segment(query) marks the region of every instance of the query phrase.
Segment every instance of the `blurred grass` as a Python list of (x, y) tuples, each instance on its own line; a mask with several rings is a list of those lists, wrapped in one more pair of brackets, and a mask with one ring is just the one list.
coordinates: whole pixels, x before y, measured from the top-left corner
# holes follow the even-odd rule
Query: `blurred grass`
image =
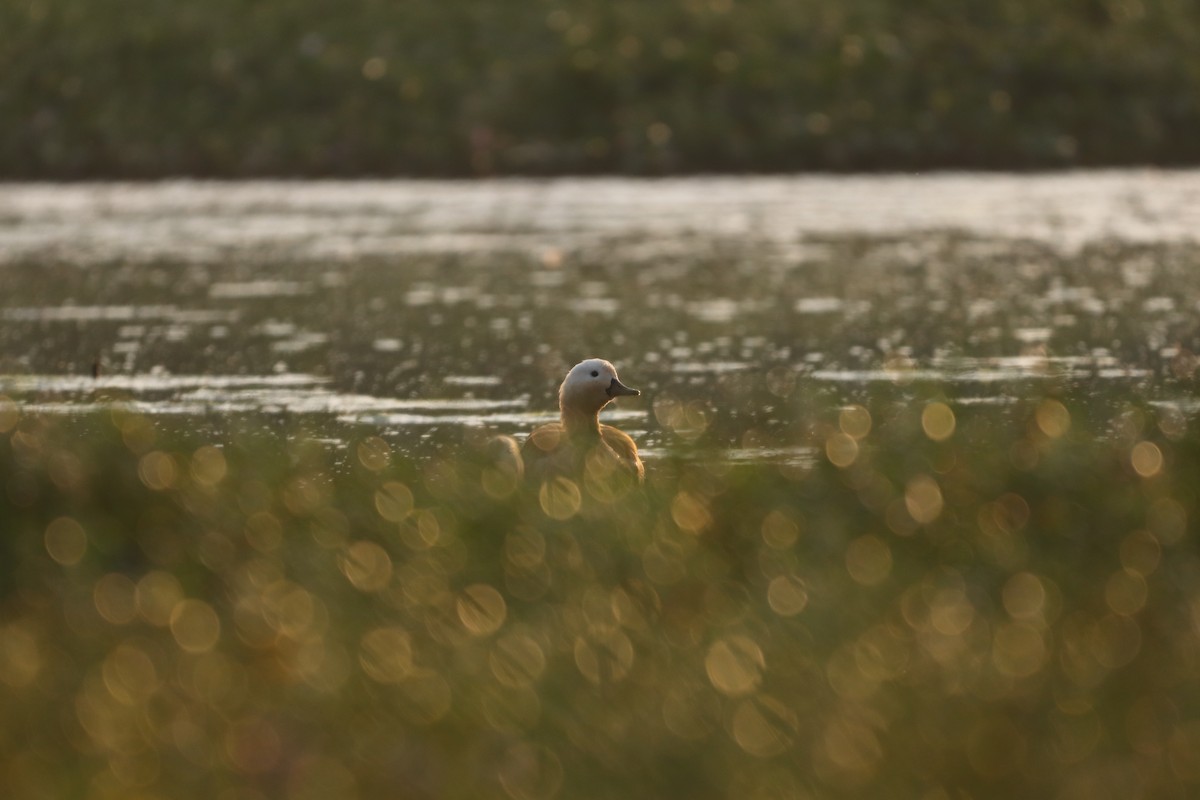
[(463, 175), (500, 173), (756, 171), (952, 167), (1019, 168), (1084, 165), (1197, 163), (1200, 146), (1200, 9), (1188, 0), (920, 1), (676, 0), (661, 2), (554, 0), (509, 4), (482, 2), (280, 0), (251, 4), (230, 0), (183, 4), (160, 1), (14, 0), (0, 6), (0, 174), (8, 178), (305, 175)]
[(424, 463), (407, 462), (369, 431), (339, 450), (305, 434), (269, 435), (252, 424), (213, 436), (120, 411), (71, 419), (24, 416), (10, 403), (0, 406), (0, 794), (11, 798), (688, 797), (1060, 797), (1067, 798), (1190, 797), (1200, 783), (1200, 571), (1195, 525), (1200, 458), (1193, 418), (1133, 405), (1110, 417), (1082, 398), (1026, 398), (1013, 413), (880, 396), (812, 421), (812, 464), (729, 466), (700, 449), (652, 463), (644, 490), (597, 477), (522, 490), (465, 444)]

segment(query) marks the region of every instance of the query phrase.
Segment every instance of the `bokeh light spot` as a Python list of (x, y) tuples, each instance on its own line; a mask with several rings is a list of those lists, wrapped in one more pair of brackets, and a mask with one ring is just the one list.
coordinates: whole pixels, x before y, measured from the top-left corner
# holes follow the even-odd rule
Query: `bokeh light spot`
[(579, 512), (582, 502), (582, 495), (578, 484), (568, 478), (559, 476), (543, 483), (539, 490), (539, 503), (546, 516), (554, 520), (564, 521), (573, 517)]
[(206, 652), (215, 646), (220, 637), (221, 625), (219, 617), (210, 605), (203, 601), (195, 599), (188, 599), (178, 602), (171, 613), (169, 623), (171, 632), (180, 648), (190, 653)]
[(135, 592), (135, 599), (139, 614), (150, 624), (161, 627), (167, 626), (170, 622), (173, 611), (183, 596), (182, 586), (172, 574), (162, 571), (153, 571), (148, 573), (138, 581)]
[(507, 614), (507, 604), (500, 592), (488, 584), (475, 584), (464, 589), (458, 596), (456, 604), (458, 616), (463, 625), (473, 636), (486, 636), (492, 634), (504, 624)]
[(745, 695), (755, 690), (761, 683), (766, 666), (763, 652), (756, 642), (748, 637), (739, 635), (717, 641), (710, 646), (705, 661), (706, 671), (713, 686), (726, 695), (733, 696)]
[(835, 432), (826, 438), (825, 451), (828, 460), (835, 466), (841, 468), (849, 467), (857, 460), (859, 453), (859, 446), (857, 441), (847, 433)]
[(929, 607), (929, 619), (934, 630), (943, 635), (953, 637), (963, 634), (973, 624), (976, 614), (975, 608), (961, 586), (938, 589), (933, 595)]
[(160, 681), (157, 669), (151, 657), (140, 646), (130, 643), (120, 645), (110, 652), (102, 663), (101, 672), (105, 686), (112, 697), (125, 705), (137, 705), (145, 702), (159, 689)]
[(141, 455), (147, 453), (153, 445), (156, 438), (156, 434), (153, 424), (145, 417), (123, 411), (114, 410), (113, 415), (114, 424), (121, 430), (122, 439), (129, 451), (137, 455)]
[(382, 471), (391, 461), (391, 447), (387, 442), (377, 436), (372, 436), (360, 441), (356, 448), (356, 452), (359, 462), (365, 468), (373, 472)]
[(621, 681), (627, 676), (632, 668), (635, 655), (632, 642), (624, 632), (615, 626), (607, 625), (598, 625), (590, 628), (585, 635), (576, 638), (574, 648), (575, 663), (581, 674), (593, 684), (600, 685)]
[(328, 490), (326, 481), (321, 476), (313, 476), (303, 475), (292, 478), (283, 489), (282, 494), (283, 504), (292, 515), (299, 517), (309, 516), (325, 505), (328, 500)]
[(363, 540), (354, 543), (347, 547), (339, 560), (341, 571), (354, 587), (365, 592), (377, 592), (385, 588), (391, 579), (393, 570), (391, 558), (383, 547), (374, 542)]
[(512, 532), (507, 535), (505, 541), (505, 557), (509, 564), (516, 568), (523, 570), (533, 570), (543, 563), (546, 553), (546, 544), (545, 537), (536, 530), (526, 529)]
[(370, 631), (362, 638), (359, 655), (359, 662), (364, 672), (373, 680), (380, 683), (398, 683), (410, 676), (414, 668), (412, 641), (408, 632), (401, 627), (386, 627)]
[(98, 579), (93, 588), (93, 600), (99, 615), (112, 624), (123, 625), (133, 621), (137, 614), (136, 593), (136, 586), (130, 578), (120, 573), (110, 573)]
[(935, 521), (942, 513), (944, 502), (940, 487), (934, 479), (926, 475), (918, 475), (909, 481), (905, 490), (905, 506), (912, 519), (918, 523), (927, 525)]
[(174, 486), (178, 477), (179, 469), (174, 457), (170, 454), (160, 451), (153, 451), (141, 457), (138, 466), (138, 474), (144, 485), (155, 491), (164, 491)]
[(1141, 478), (1151, 478), (1159, 474), (1163, 467), (1164, 460), (1162, 451), (1155, 443), (1147, 441), (1142, 441), (1133, 446), (1130, 453), (1130, 460), (1133, 468)]
[(687, 553), (681, 544), (675, 541), (664, 539), (650, 543), (642, 552), (642, 565), (647, 577), (661, 585), (675, 584), (687, 575)]
[(857, 441), (867, 437), (872, 427), (873, 421), (870, 412), (864, 407), (860, 405), (850, 405), (840, 410), (838, 419), (841, 432)]
[(1066, 407), (1060, 402), (1054, 399), (1047, 398), (1040, 403), (1035, 412), (1035, 421), (1037, 426), (1044, 435), (1051, 439), (1061, 438), (1068, 432), (1071, 426), (1071, 416)]
[(377, 490), (374, 497), (376, 510), (383, 519), (393, 522), (403, 521), (414, 509), (414, 497), (412, 492), (405, 484), (395, 481), (388, 481)]
[(47, 552), (53, 560), (64, 566), (72, 566), (78, 564), (84, 557), (88, 544), (87, 534), (80, 523), (73, 518), (64, 516), (55, 519), (45, 528), (44, 543)]
[(228, 471), (228, 465), (224, 454), (220, 448), (210, 445), (206, 445), (195, 450), (190, 460), (189, 471), (193, 480), (200, 485), (211, 487), (219, 483), (226, 475)]
[(1005, 584), (1002, 591), (1002, 601), (1006, 611), (1015, 619), (1035, 619), (1042, 616), (1046, 599), (1046, 588), (1040, 577), (1028, 572), (1023, 572), (1012, 576)]
[(658, 397), (653, 404), (653, 413), (662, 427), (685, 439), (692, 440), (699, 438), (710, 425), (712, 416), (702, 404), (694, 401), (686, 404), (666, 397)]
[(852, 789), (866, 784), (874, 775), (883, 756), (882, 746), (868, 719), (848, 709), (831, 718), (822, 731), (814, 757), (814, 765), (819, 776), (828, 783), (848, 789)]
[(546, 657), (540, 645), (531, 637), (523, 633), (513, 633), (498, 639), (489, 657), (489, 663), (493, 674), (501, 684), (513, 688), (528, 686), (536, 682), (541, 676), (546, 666)]
[(765, 515), (761, 528), (761, 532), (764, 542), (774, 549), (782, 550), (791, 547), (798, 538), (800, 530), (799, 525), (792, 515), (781, 509), (776, 509)]
[(730, 725), (733, 738), (741, 748), (752, 755), (762, 758), (768, 758), (786, 751), (794, 742), (799, 723), (796, 714), (776, 698), (760, 694), (743, 700), (734, 711)]
[(506, 794), (514, 800), (544, 800), (555, 796), (561, 788), (564, 774), (561, 759), (548, 747), (521, 742), (511, 747), (505, 753), (498, 772), (498, 779)]
[(522, 476), (519, 470), (509, 463), (504, 463), (498, 466), (487, 466), (482, 469), (480, 475), (480, 484), (486, 494), (495, 500), (502, 500), (511, 496), (521, 486)]
[(712, 524), (712, 518), (709, 512), (707, 503), (699, 496), (686, 490), (675, 495), (671, 504), (671, 515), (679, 529), (691, 534), (698, 534), (704, 530)]
[(449, 533), (453, 518), (449, 509), (439, 507), (431, 509), (416, 509), (409, 518), (409, 524), (400, 527), (401, 540), (410, 548), (417, 551), (426, 550), (437, 545), (443, 538), (443, 532)]
[(380, 57), (371, 57), (364, 62), (361, 70), (365, 79), (374, 81), (380, 79), (386, 75), (388, 68), (387, 61)]
[(585, 456), (584, 485), (589, 496), (604, 504), (613, 504), (626, 495), (632, 487), (628, 472), (623, 465), (599, 448), (595, 448)]
[(922, 427), (925, 433), (931, 440), (940, 442), (948, 439), (953, 435), (956, 425), (956, 419), (953, 410), (943, 402), (933, 402), (926, 405), (922, 413)]
[(768, 603), (773, 611), (781, 616), (787, 617), (794, 616), (800, 613), (806, 608), (808, 601), (808, 594), (803, 583), (800, 579), (791, 576), (781, 575), (772, 579), (768, 586), (767, 595)]

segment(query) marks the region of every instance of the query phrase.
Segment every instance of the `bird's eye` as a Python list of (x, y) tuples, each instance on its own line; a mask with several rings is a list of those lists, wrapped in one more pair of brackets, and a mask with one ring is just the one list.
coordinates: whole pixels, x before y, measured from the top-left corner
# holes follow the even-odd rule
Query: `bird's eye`
[(596, 370), (594, 370), (590, 373), (592, 377), (598, 377), (600, 373)]

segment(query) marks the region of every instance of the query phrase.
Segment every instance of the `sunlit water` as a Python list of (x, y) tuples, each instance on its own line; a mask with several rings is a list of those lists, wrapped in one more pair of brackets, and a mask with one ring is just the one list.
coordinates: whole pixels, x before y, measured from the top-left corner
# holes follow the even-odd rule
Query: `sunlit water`
[(117, 406), (149, 414), (213, 418), (263, 413), (336, 433), (366, 427), (411, 450), (482, 428), (518, 433), (554, 416), (554, 389), (568, 365), (588, 355), (608, 356), (644, 395), (605, 412), (653, 457), (680, 443), (701, 441), (725, 448), (730, 460), (805, 459), (802, 433), (818, 409), (836, 407), (884, 385), (898, 396), (938, 396), (952, 403), (1006, 405), (1012, 398), (1043, 391), (1118, 386), (1130, 397), (1193, 409), (1191, 379), (1200, 345), (1200, 173), (1146, 171), (1024, 176), (983, 175), (453, 182), (286, 183), (6, 186), (0, 192), (0, 391), (31, 413), (80, 413)]

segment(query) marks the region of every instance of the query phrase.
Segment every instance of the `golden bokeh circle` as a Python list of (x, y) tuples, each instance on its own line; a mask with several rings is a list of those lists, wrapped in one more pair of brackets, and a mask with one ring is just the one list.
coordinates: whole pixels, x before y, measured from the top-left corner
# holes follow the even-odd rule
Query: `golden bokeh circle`
[(475, 584), (464, 589), (458, 596), (456, 604), (458, 617), (467, 631), (476, 636), (487, 636), (498, 630), (504, 623), (507, 616), (507, 604), (501, 593), (488, 584)]
[(844, 468), (851, 466), (857, 459), (859, 455), (859, 446), (858, 441), (848, 434), (841, 432), (835, 432), (827, 437), (825, 445), (825, 452), (828, 459), (835, 467)]
[(539, 490), (539, 504), (546, 516), (559, 521), (565, 521), (575, 516), (580, 510), (582, 503), (582, 493), (577, 483), (568, 478), (559, 476), (543, 483)]
[(776, 698), (760, 694), (743, 700), (734, 711), (730, 724), (732, 736), (739, 746), (749, 754), (762, 758), (769, 758), (785, 752), (794, 742), (799, 725), (796, 714)]
[(1038, 429), (1047, 437), (1051, 439), (1061, 438), (1068, 432), (1071, 426), (1071, 415), (1067, 408), (1057, 400), (1049, 398), (1043, 400), (1036, 409), (1034, 417)]
[(866, 437), (872, 428), (873, 421), (870, 412), (861, 405), (851, 405), (841, 409), (839, 413), (839, 427), (841, 432), (857, 441)]
[(803, 582), (799, 579), (791, 576), (781, 575), (772, 579), (768, 586), (767, 593), (768, 604), (776, 614), (786, 617), (794, 616), (804, 611), (808, 603), (808, 593)]
[(363, 540), (351, 544), (343, 553), (339, 562), (342, 572), (354, 587), (365, 592), (377, 592), (383, 590), (390, 582), (393, 571), (392, 559), (383, 547), (372, 541)]
[(82, 525), (72, 517), (63, 516), (55, 519), (47, 525), (43, 536), (45, 549), (52, 559), (63, 566), (73, 566), (79, 563), (86, 553), (88, 545), (88, 537)]
[(927, 475), (918, 475), (908, 482), (905, 489), (905, 505), (908, 512), (914, 521), (921, 524), (929, 524), (933, 522), (941, 515), (944, 505), (944, 501), (939, 484), (931, 477)]
[(764, 654), (756, 642), (747, 636), (737, 635), (716, 641), (710, 646), (705, 659), (706, 671), (713, 686), (724, 694), (731, 696), (740, 696), (752, 692), (761, 684), (766, 667)]
[(922, 427), (925, 433), (931, 440), (940, 442), (948, 439), (954, 434), (956, 426), (956, 418), (954, 412), (947, 404), (940, 402), (933, 402), (926, 405), (922, 412)]
[(1161, 472), (1164, 464), (1164, 457), (1162, 451), (1154, 442), (1142, 441), (1133, 446), (1130, 453), (1130, 461), (1133, 468), (1138, 475), (1143, 478), (1153, 478)]
[(394, 626), (374, 629), (363, 636), (359, 650), (359, 663), (364, 672), (373, 680), (380, 683), (398, 683), (411, 675), (414, 669), (414, 654), (411, 636), (405, 629)]
[(197, 599), (185, 599), (176, 604), (170, 615), (169, 626), (172, 634), (180, 648), (189, 653), (201, 653), (212, 649), (218, 642), (221, 631), (221, 622), (216, 612), (208, 603)]

